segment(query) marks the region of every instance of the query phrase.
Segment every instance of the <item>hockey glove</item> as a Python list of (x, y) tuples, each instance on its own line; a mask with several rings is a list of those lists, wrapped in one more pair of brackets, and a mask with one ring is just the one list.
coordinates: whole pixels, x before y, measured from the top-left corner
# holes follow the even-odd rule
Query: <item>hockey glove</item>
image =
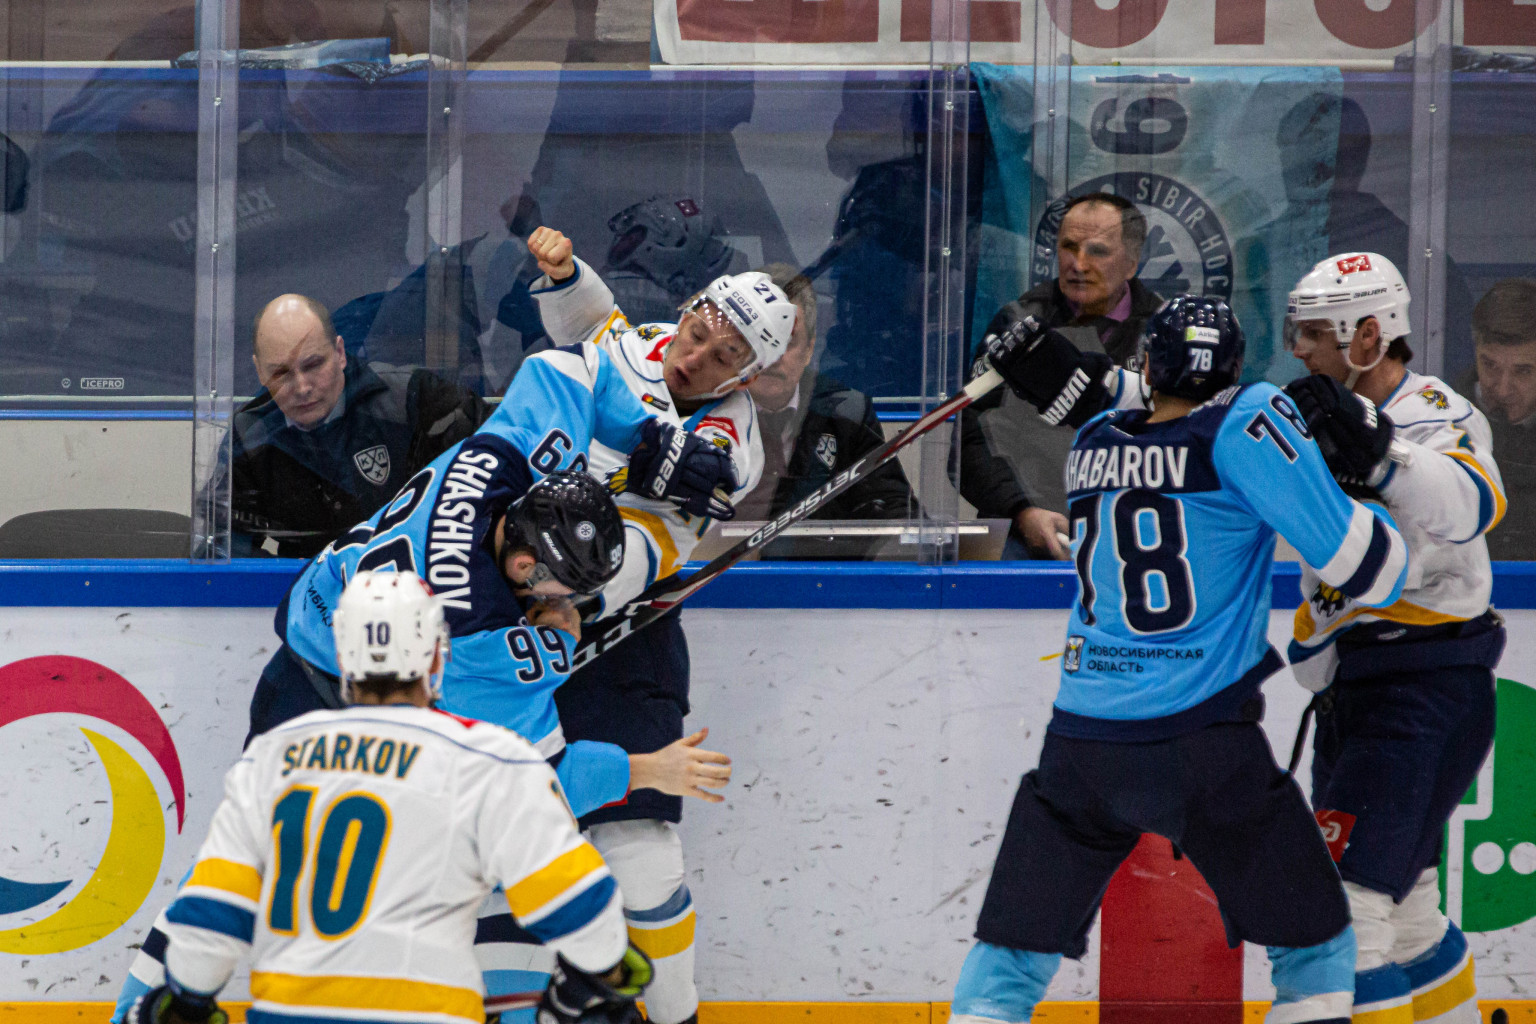
[(653, 977), (653, 968), (648, 956), (630, 944), (615, 970), (619, 976), (616, 982), (610, 977), (586, 973), (559, 956), (550, 983), (541, 1000), (537, 1016), (539, 1024), (640, 1024), (644, 1020), (636, 1006), (636, 1001)]
[(651, 417), (642, 427), (642, 440), (630, 455), (625, 490), (649, 498), (672, 501), (689, 515), (729, 521), (736, 512), (729, 497), (738, 486), (734, 467), (728, 453), (711, 441), (679, 427)]
[(1339, 483), (1348, 487), (1375, 487), (1385, 478), (1388, 467), (1387, 457), (1394, 437), (1394, 427), (1390, 419), (1381, 415), (1370, 400), (1354, 394), (1337, 381), (1325, 375), (1311, 375), (1291, 382), (1285, 388), (1313, 435), (1331, 472)]
[(1026, 317), (1012, 323), (999, 335), (989, 334), (984, 341), (988, 361), (1004, 378), (1015, 393), (1036, 407), (1042, 418), (1052, 425), (1064, 424), (1076, 428), (1108, 405), (1109, 393), (1102, 381), (1115, 364), (1105, 353), (1080, 351), (1059, 332), (1042, 326), (1035, 317)]
[(200, 996), (185, 992), (172, 984), (164, 984), (145, 993), (130, 1009), (125, 1019), (126, 1024), (228, 1024), (228, 1016), (218, 1005), (214, 997)]

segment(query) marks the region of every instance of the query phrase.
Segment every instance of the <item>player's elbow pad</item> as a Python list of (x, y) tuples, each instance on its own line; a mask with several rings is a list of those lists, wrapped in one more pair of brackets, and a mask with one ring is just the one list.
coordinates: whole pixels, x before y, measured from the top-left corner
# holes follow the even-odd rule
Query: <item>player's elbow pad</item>
[(1408, 557), (1406, 545), (1389, 516), (1383, 510), (1373, 510), (1356, 503), (1346, 536), (1331, 559), (1316, 570), (1323, 581), (1363, 605), (1377, 607), (1391, 604), (1399, 598), (1407, 577)]

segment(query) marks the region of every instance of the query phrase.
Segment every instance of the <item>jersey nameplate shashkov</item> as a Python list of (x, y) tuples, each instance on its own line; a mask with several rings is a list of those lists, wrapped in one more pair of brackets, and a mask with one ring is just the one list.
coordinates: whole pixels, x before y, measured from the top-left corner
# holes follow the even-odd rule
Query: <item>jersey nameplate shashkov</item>
[(672, 609), (745, 556), (770, 542), (789, 526), (805, 518), (825, 502), (861, 480), (894, 457), (908, 445), (1001, 384), (1004, 378), (990, 366), (959, 393), (910, 425), (878, 451), (866, 455), (829, 480), (791, 508), (721, 554), (685, 580), (668, 579), (659, 582), (620, 610), (611, 626), (581, 642), (572, 660), (578, 669)]

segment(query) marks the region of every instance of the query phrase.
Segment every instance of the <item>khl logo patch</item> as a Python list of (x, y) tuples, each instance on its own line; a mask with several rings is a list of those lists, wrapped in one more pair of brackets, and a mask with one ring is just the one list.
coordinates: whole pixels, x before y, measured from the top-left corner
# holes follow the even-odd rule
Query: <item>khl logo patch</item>
[(360, 473), (372, 484), (381, 485), (388, 479), (390, 472), (390, 456), (387, 446), (380, 444), (355, 453), (353, 459)]

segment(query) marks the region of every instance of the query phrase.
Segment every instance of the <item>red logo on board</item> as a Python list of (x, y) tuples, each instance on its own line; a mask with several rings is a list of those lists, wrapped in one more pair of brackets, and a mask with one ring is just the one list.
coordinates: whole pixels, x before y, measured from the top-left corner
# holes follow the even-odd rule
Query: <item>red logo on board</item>
[(1356, 816), (1342, 811), (1324, 809), (1316, 811), (1316, 816), (1322, 836), (1332, 858), (1336, 863), (1340, 861), (1348, 845), (1350, 835), (1356, 822)]
[(1372, 269), (1368, 254), (1360, 254), (1335, 261), (1340, 273), (1346, 275), (1361, 271), (1368, 271)]

